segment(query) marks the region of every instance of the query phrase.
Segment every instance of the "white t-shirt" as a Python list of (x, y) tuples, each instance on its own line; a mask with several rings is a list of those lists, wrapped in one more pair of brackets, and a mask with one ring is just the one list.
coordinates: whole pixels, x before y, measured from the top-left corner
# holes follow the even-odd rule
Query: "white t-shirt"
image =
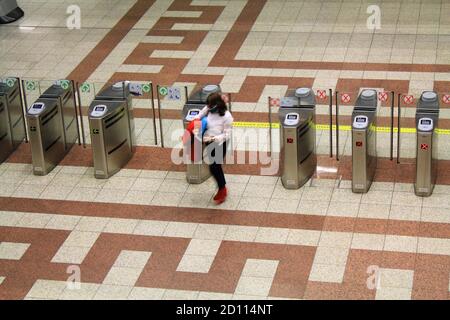
[(204, 135), (211, 136), (215, 137), (215, 142), (221, 143), (229, 139), (231, 135), (233, 120), (232, 114), (228, 111), (225, 112), (224, 116), (222, 116), (218, 113), (212, 113), (208, 111), (208, 106), (205, 106), (196, 118), (201, 119), (206, 116), (207, 118), (207, 129)]

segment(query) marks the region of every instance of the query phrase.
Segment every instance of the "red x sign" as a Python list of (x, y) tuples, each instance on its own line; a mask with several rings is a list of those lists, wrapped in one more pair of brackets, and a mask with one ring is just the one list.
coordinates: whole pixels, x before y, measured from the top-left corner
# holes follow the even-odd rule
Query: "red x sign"
[(447, 94), (443, 96), (442, 99), (443, 103), (448, 104), (450, 104), (450, 95), (448, 94)]
[(427, 151), (429, 149), (429, 145), (427, 144), (421, 144), (421, 150)]
[(345, 93), (341, 95), (341, 102), (344, 103), (349, 103), (351, 101), (351, 97), (350, 94), (346, 93)]
[(413, 104), (414, 102), (414, 96), (412, 95), (405, 95), (403, 98), (404, 103), (408, 105)]
[(280, 105), (280, 99), (278, 98), (270, 98), (270, 102), (269, 102), (271, 107), (279, 107)]
[(327, 96), (326, 90), (317, 90), (317, 97), (320, 99), (325, 99)]
[(386, 92), (379, 92), (378, 94), (378, 98), (380, 102), (386, 102), (388, 99), (388, 93)]

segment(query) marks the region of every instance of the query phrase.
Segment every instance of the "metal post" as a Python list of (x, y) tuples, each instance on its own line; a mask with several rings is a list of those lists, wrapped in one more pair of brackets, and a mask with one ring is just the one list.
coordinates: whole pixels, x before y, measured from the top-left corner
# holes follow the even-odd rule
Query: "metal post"
[(81, 96), (79, 88), (79, 84), (77, 82), (76, 88), (76, 92), (78, 97), (79, 105), (80, 118), (81, 132), (82, 142), (83, 144), (83, 148), (86, 148), (86, 142), (84, 128), (84, 122), (83, 118), (82, 107)]
[(24, 87), (23, 82), (19, 78), (15, 78), (17, 82), (18, 80), (20, 97), (22, 108), (23, 123), (25, 135), (25, 142), (27, 143), (29, 142), (27, 130), (26, 119), (26, 115), (27, 105)]
[(78, 98), (78, 102), (77, 104), (77, 99), (75, 91), (75, 84), (74, 80), (69, 80), (71, 83), (72, 89), (72, 93), (74, 101), (75, 116), (77, 129), (78, 141), (78, 145), (81, 146), (81, 140), (80, 131), (78, 113), (79, 115), (79, 106), (80, 108), (80, 113), (81, 111), (81, 107), (80, 107), (81, 104)]
[(401, 129), (401, 98), (402, 94), (398, 94), (398, 102), (397, 106), (398, 110), (398, 114), (397, 129), (398, 129), (397, 136), (397, 164), (401, 163), (400, 162), (400, 147)]
[(335, 103), (336, 107), (336, 159), (337, 161), (341, 160), (339, 158), (339, 107), (338, 96), (339, 92), (337, 91), (336, 90), (336, 95), (335, 99), (336, 99)]
[(391, 95), (391, 118), (390, 137), (390, 159), (392, 162), (393, 158), (393, 152), (394, 134), (394, 117), (395, 99), (395, 94), (392, 90)]
[(334, 157), (333, 156), (333, 125), (332, 114), (333, 116), (332, 104), (333, 96), (332, 89), (329, 89), (329, 124), (330, 146), (330, 158)]
[(270, 152), (271, 157), (272, 155), (272, 127), (271, 110), (271, 98), (269, 95), (268, 100), (268, 111), (269, 128), (269, 136)]
[(157, 146), (158, 144), (157, 137), (156, 120), (156, 116), (154, 102), (154, 98), (153, 83), (150, 83), (151, 102), (152, 112), (154, 132), (154, 137), (155, 145)]
[[(232, 110), (232, 104), (231, 93), (226, 94), (228, 95), (228, 105), (229, 111), (231, 114)], [(232, 153), (234, 149), (234, 143), (233, 130), (231, 133), (230, 144), (230, 149)], [(227, 147), (228, 149), (228, 146)]]
[(184, 86), (185, 92), (185, 103), (187, 103), (188, 99), (188, 87), (186, 86)]
[(164, 141), (162, 125), (162, 120), (161, 107), (161, 103), (160, 99), (159, 90), (160, 86), (158, 84), (157, 86), (157, 101), (158, 107), (159, 123), (161, 139), (161, 147), (164, 148)]

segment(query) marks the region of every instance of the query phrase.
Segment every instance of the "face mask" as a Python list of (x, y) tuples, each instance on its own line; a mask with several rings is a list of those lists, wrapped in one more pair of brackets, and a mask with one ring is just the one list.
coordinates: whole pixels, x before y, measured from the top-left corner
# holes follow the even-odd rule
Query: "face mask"
[(210, 108), (209, 107), (209, 112), (213, 113), (217, 113), (219, 110), (218, 106), (216, 105), (214, 106)]

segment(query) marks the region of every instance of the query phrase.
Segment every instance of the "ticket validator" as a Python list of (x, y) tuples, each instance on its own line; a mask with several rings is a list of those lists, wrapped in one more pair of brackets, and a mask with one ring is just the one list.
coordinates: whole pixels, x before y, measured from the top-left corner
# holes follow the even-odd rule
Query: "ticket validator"
[(440, 110), (439, 99), (437, 93), (430, 91), (423, 92), (418, 102), (416, 110), (416, 174), (414, 188), (415, 186), (415, 194), (419, 196), (431, 196), (437, 179), (438, 161), (438, 135), (436, 131), (438, 127), (439, 117), (439, 108)]
[(287, 189), (297, 189), (304, 185), (314, 174), (317, 166), (316, 143), (316, 104), (314, 92), (309, 88), (298, 88), (287, 96), (281, 99), (279, 111), (280, 131), (280, 165), (281, 179), (283, 186)]
[(376, 137), (377, 113), (377, 94), (376, 90), (367, 89), (362, 91), (358, 97), (352, 115), (352, 191), (355, 193), (367, 193), (373, 181), (377, 165), (377, 141)]

